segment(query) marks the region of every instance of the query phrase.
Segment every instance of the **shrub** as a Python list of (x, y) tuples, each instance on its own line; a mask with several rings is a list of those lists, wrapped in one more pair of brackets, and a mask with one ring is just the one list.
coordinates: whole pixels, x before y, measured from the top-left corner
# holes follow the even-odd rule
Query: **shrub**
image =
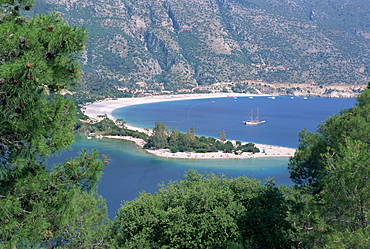
[(172, 153), (177, 153), (179, 151), (177, 147), (171, 146), (169, 148)]
[(197, 153), (205, 153), (208, 151), (206, 149), (200, 148), (201, 149), (197, 149), (196, 152)]

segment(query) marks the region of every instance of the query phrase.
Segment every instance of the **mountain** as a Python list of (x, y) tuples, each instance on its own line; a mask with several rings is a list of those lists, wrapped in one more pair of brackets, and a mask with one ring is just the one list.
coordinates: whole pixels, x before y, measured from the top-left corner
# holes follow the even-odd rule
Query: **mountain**
[(85, 75), (107, 79), (114, 85), (122, 87), (175, 90), (185, 88), (209, 89), (216, 85), (232, 83), (243, 90), (248, 89), (248, 82), (259, 82), (272, 85), (279, 83), (324, 86), (343, 84), (363, 85), (370, 80), (370, 2), (366, 0), (233, 0), (69, 0), (38, 0), (35, 13), (56, 11), (72, 25), (82, 25), (86, 27), (90, 36), (82, 62)]

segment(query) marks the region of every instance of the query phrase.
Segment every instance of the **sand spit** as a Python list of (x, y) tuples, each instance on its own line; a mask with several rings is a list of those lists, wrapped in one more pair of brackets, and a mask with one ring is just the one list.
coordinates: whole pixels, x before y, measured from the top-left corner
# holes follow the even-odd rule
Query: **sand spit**
[[(290, 157), (294, 155), (296, 149), (286, 147), (276, 146), (261, 144), (255, 144), (256, 146), (262, 152), (253, 154), (246, 152), (239, 154), (229, 153), (225, 153), (221, 151), (217, 152), (200, 153), (190, 152), (179, 152), (173, 153), (168, 149), (156, 149), (158, 150), (150, 149), (146, 149), (146, 151), (159, 157), (174, 158), (202, 159), (244, 159), (257, 158), (280, 157)], [(130, 141), (134, 142), (141, 147), (145, 146), (145, 141), (141, 139), (128, 136), (104, 136), (105, 138), (116, 139), (121, 139)]]
[[(83, 107), (82, 109), (86, 115), (90, 117), (93, 120), (100, 120), (102, 119), (101, 115), (107, 115), (110, 119), (115, 120), (115, 117), (111, 114), (115, 109), (129, 106), (159, 102), (176, 101), (180, 100), (201, 99), (227, 97), (241, 97), (260, 96), (262, 95), (239, 94), (216, 93), (214, 94), (197, 94), (175, 95), (160, 95), (148, 97), (136, 98), (122, 98), (111, 100), (106, 100), (94, 103)], [(169, 158), (207, 159), (239, 159), (256, 158), (279, 157), (290, 157), (294, 155), (295, 149), (291, 148), (276, 146), (261, 144), (256, 144), (256, 147), (260, 149), (261, 153), (246, 153), (238, 154), (218, 152), (203, 153), (187, 152), (182, 152), (172, 153), (169, 149), (147, 150), (146, 151), (157, 156)], [(125, 136), (105, 136), (103, 137), (114, 139), (122, 139), (134, 142), (141, 147), (145, 146), (145, 141), (141, 139)], [(150, 130), (134, 126), (126, 123), (124, 127), (141, 132), (150, 133)]]

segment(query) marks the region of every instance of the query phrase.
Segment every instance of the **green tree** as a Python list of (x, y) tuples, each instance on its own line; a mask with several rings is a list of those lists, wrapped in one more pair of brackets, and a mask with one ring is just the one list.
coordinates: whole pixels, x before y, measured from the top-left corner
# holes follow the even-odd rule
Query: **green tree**
[(187, 148), (192, 148), (194, 147), (196, 138), (195, 137), (195, 131), (193, 127), (192, 127), (188, 129), (184, 137), (184, 146)]
[[(104, 245), (104, 237), (107, 220), (105, 203), (95, 192), (105, 161), (95, 152), (84, 152), (79, 156), (51, 169), (45, 167), (48, 156), (69, 147), (73, 141), (72, 127), (75, 121), (76, 108), (72, 103), (57, 92), (76, 83), (79, 75), (78, 54), (82, 51), (86, 37), (84, 28), (70, 27), (56, 14), (40, 15), (27, 19), (19, 14), (19, 10), (29, 10), (33, 4), (31, 0), (7, 1), (2, 0), (0, 10), (1, 21), (0, 28), (0, 198), (1, 227), (0, 232), (0, 245), (11, 248), (54, 247), (61, 245), (74, 247), (98, 245)], [(93, 231), (99, 231), (101, 235), (93, 236)]]
[[(72, 102), (65, 99), (60, 95), (55, 93), (77, 82), (79, 71), (76, 54), (83, 49), (86, 33), (83, 28), (71, 27), (55, 14), (49, 15), (40, 15), (27, 20), (19, 15), (19, 10), (31, 5), (32, 1), (21, 1), (17, 2), (9, 1), (2, 1), (2, 23), (0, 27), (2, 36), (0, 46), (1, 55), (0, 74), (0, 131), (1, 157), (7, 161), (2, 163), (8, 165), (17, 162), (17, 158), (32, 160), (37, 157), (47, 156), (70, 145), (73, 140), (73, 134), (69, 131), (74, 122), (75, 108)], [(16, 168), (21, 169), (20, 165)]]
[(243, 152), (248, 152), (257, 153), (261, 151), (254, 145), (256, 144), (250, 143), (246, 143), (248, 144), (241, 145), (241, 142), (238, 143), (238, 141), (236, 142), (237, 146), (239, 143), (239, 147), (238, 145), (237, 150), (241, 150)]
[(228, 153), (231, 153), (234, 149), (234, 145), (229, 141), (225, 142), (227, 143), (222, 144), (221, 149)]
[(353, 107), (347, 110), (342, 110), (339, 115), (334, 115), (330, 117), (323, 123), (319, 127), (317, 133), (312, 133), (304, 130), (300, 134), (300, 141), (298, 149), (293, 157), (289, 160), (289, 170), (294, 183), (304, 186), (309, 186), (311, 190), (317, 193), (321, 190), (321, 179), (326, 175), (325, 164), (325, 159), (322, 155), (329, 151), (334, 154), (336, 154), (347, 138), (364, 142), (369, 144), (370, 138), (370, 103), (369, 98), (370, 86), (361, 93), (357, 99), (358, 103)]
[(247, 209), (247, 211), (242, 220), (243, 221), (242, 228), (245, 237), (250, 245), (264, 246), (268, 248), (289, 248), (292, 244), (290, 236), (292, 231), (292, 226), (287, 220), (289, 205), (282, 191), (278, 189), (273, 181), (267, 181), (263, 187), (259, 189), (259, 191), (255, 197), (250, 199), (247, 203), (243, 202)]
[(223, 129), (220, 133), (219, 131), (219, 139), (224, 142), (225, 140), (226, 142), (226, 134), (224, 130)]
[(330, 154), (326, 154), (327, 159), (325, 163), (327, 174), (324, 180), (324, 186), (321, 194), (322, 204), (320, 211), (321, 218), (325, 220), (325, 230), (323, 231), (330, 247), (334, 247), (351, 248), (355, 247), (360, 248), (369, 248), (370, 244), (369, 233), (370, 225), (369, 221), (370, 213), (370, 195), (369, 191), (370, 185), (370, 156), (369, 145), (365, 143), (347, 138), (344, 144), (339, 147), (338, 155)]
[(149, 138), (147, 144), (144, 146), (147, 148), (153, 148), (160, 149), (165, 148), (168, 144), (168, 142), (169, 130), (167, 126), (159, 122), (156, 122), (154, 127), (152, 136)]
[(185, 175), (185, 180), (171, 182), (167, 185), (163, 185), (154, 195), (147, 193), (141, 193), (139, 197), (132, 201), (127, 202), (120, 209), (115, 219), (111, 234), (112, 242), (116, 247), (133, 248), (256, 248), (260, 246), (271, 248), (289, 248), (292, 231), (290, 225), (286, 219), (288, 207), (282, 192), (270, 182), (263, 185), (257, 180), (244, 177), (230, 178), (223, 176), (218, 177), (213, 174), (203, 175), (193, 170), (189, 170)]
[(125, 124), (126, 122), (122, 119), (117, 119), (116, 118), (115, 123), (118, 127), (122, 127), (120, 128), (125, 129)]
[(169, 138), (168, 144), (171, 146), (178, 147), (181, 138), (180, 137), (180, 132), (176, 129), (178, 128), (174, 127)]
[[(33, 170), (29, 168), (29, 172), (24, 172), (22, 176), (1, 178), (1, 186), (0, 213), (2, 214), (0, 236), (1, 243), (7, 245), (20, 245), (30, 247), (44, 245), (52, 246), (63, 245), (74, 247), (79, 247), (82, 241), (84, 245), (95, 244), (104, 245), (106, 225), (108, 224), (106, 205), (100, 196), (97, 200), (96, 188), (104, 163), (96, 152), (91, 153), (83, 152), (76, 158), (71, 160), (66, 160), (63, 164), (54, 166), (50, 171), (41, 165), (34, 164)], [(95, 231), (101, 234), (91, 234)]]
[[(370, 85), (357, 98), (358, 102), (355, 106), (347, 110), (342, 110), (339, 115), (332, 116), (319, 126), (318, 132), (314, 133), (303, 131), (300, 136), (301, 140), (299, 147), (294, 157), (290, 159), (289, 167), (292, 179), (295, 183), (299, 184), (299, 188), (306, 197), (307, 192), (313, 194), (306, 202), (302, 202), (303, 208), (298, 222), (305, 233), (300, 235), (303, 248), (368, 248), (370, 244), (369, 237), (369, 196), (368, 191), (369, 187), (370, 143), (370, 103), (369, 99)], [(302, 214), (307, 214), (306, 218), (302, 218)]]
[(320, 133), (313, 133), (306, 130), (302, 130), (299, 135), (300, 141), (298, 149), (293, 157), (289, 159), (289, 163), (288, 168), (290, 172), (290, 177), (294, 183), (303, 186), (312, 186), (317, 187), (322, 176), (322, 172), (323, 162), (322, 153), (325, 153), (328, 144), (322, 137)]
[(369, 185), (369, 171), (370, 159), (368, 145), (360, 141), (355, 141), (347, 138), (344, 145), (340, 145), (339, 150), (334, 154), (329, 152), (322, 155), (325, 159), (324, 166), (327, 173), (321, 180), (321, 192), (314, 195), (308, 195), (306, 190), (299, 188), (295, 188), (295, 203), (297, 203), (294, 213), (290, 218), (297, 228), (300, 233), (297, 237), (301, 244), (301, 248), (368, 248), (370, 244), (368, 235), (369, 227), (369, 195), (368, 191)]

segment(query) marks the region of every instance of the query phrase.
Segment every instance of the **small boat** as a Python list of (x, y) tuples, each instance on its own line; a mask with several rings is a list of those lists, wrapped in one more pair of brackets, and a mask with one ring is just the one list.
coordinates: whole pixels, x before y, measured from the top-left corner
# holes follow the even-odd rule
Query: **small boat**
[(274, 96), (272, 96), (267, 98), (271, 99), (275, 99), (277, 97)]
[(259, 120), (259, 110), (257, 107), (257, 114), (255, 118), (254, 118), (253, 114), (253, 110), (251, 110), (250, 115), (250, 119), (246, 121), (244, 121), (242, 122), (246, 125), (258, 125), (266, 122), (264, 121), (266, 120)]

